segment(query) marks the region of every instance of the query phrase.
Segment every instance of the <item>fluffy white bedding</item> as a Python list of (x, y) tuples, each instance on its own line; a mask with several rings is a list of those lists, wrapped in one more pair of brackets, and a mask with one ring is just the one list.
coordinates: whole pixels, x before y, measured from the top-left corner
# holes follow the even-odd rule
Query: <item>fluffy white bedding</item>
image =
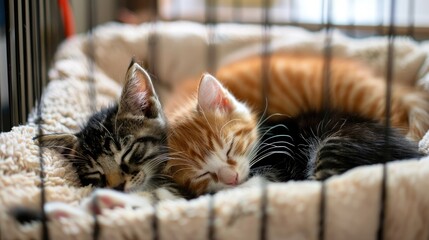
[[(118, 97), (126, 69), (132, 56), (142, 60), (148, 57), (148, 36), (154, 29), (152, 25), (131, 26), (115, 24), (109, 24), (96, 28), (92, 46), (87, 35), (77, 36), (65, 42), (58, 51), (49, 75), (50, 82), (44, 92), (42, 104), (43, 131), (48, 132), (76, 132), (90, 114), (92, 104), (98, 109), (109, 104)], [(206, 239), (208, 235), (209, 211), (210, 199), (214, 205), (214, 238), (219, 239), (259, 239), (261, 208), (261, 189), (257, 187), (220, 192), (212, 197), (206, 196), (190, 201), (166, 201), (159, 203), (157, 210), (159, 239)], [(32, 139), (37, 133), (36, 117), (34, 113), (26, 125), (14, 127), (12, 132), (0, 133), (0, 239), (40, 239), (41, 224), (37, 223), (21, 225), (10, 218), (6, 212), (11, 206), (22, 205), (37, 208), (40, 204), (39, 149)], [(325, 239), (376, 239), (379, 219), (382, 176), (382, 166), (375, 165), (353, 169), (344, 175), (331, 178), (326, 183)], [(429, 158), (388, 164), (385, 239), (429, 239)], [(290, 182), (269, 185), (267, 189), (267, 239), (317, 239), (319, 231), (321, 184), (317, 182)], [(207, 32), (203, 25), (185, 22), (174, 22), (157, 24), (157, 66), (159, 80), (176, 85), (181, 79), (201, 73), (206, 68)], [(154, 208), (150, 205), (136, 210), (118, 209), (108, 211), (99, 216), (100, 236), (104, 239), (153, 239)], [(216, 59), (212, 59), (217, 66), (262, 51), (261, 26), (222, 24), (216, 27)], [(395, 41), (394, 71), (395, 80), (429, 89), (429, 42), (417, 43), (407, 38), (398, 37)], [(76, 176), (71, 167), (54, 151), (44, 150), (46, 195), (48, 201), (62, 201), (74, 206), (91, 192), (91, 188), (78, 186)], [(335, 32), (333, 40), (333, 52), (338, 55), (358, 58), (370, 63), (379, 74), (383, 75), (385, 71), (387, 39), (376, 37), (354, 40)], [(324, 32), (314, 33), (292, 27), (273, 27), (270, 35), (272, 51), (322, 53), (325, 37)], [(52, 239), (92, 239), (94, 219), (88, 214), (77, 218), (56, 220), (49, 223), (49, 231)], [(90, 76), (94, 76), (96, 94), (95, 102), (89, 96)], [(429, 134), (419, 142), (422, 152), (429, 152)], [(93, 53), (95, 57), (94, 74), (88, 57)], [(165, 91), (158, 89), (163, 97)]]

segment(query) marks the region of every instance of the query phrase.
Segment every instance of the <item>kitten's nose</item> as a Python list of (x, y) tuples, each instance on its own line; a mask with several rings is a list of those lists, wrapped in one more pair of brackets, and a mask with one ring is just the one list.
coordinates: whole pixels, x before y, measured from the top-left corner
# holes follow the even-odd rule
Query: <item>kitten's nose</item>
[(120, 191), (124, 191), (125, 183), (122, 183), (118, 185), (112, 188), (115, 190)]
[(219, 181), (227, 185), (231, 185), (234, 186), (238, 184), (238, 173), (234, 170), (229, 167), (223, 167), (218, 170), (218, 175)]
[(123, 183), (124, 181), (122, 174), (118, 171), (111, 171), (113, 172), (109, 172), (105, 173), (106, 178), (107, 182), (107, 185), (112, 188), (115, 188)]

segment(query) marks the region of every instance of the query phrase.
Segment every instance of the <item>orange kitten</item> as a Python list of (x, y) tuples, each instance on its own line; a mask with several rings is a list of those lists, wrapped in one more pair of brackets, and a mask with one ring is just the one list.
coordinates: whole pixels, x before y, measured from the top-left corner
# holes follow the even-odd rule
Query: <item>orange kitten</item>
[[(221, 83), (210, 75), (204, 75), (200, 82), (197, 96), (193, 96), (197, 87), (197, 81), (184, 82), (164, 107), (170, 124), (169, 143), (171, 158), (167, 164), (167, 170), (177, 183), (198, 195), (209, 192), (213, 192), (240, 184), (248, 179), (250, 167), (254, 164), (258, 139), (258, 125), (255, 114), (263, 112), (265, 107), (268, 115), (279, 113), (284, 116), (295, 117), (306, 112), (322, 110), (323, 74), (323, 58), (312, 56), (290, 56), (278, 54), (271, 57), (268, 72), (268, 106), (263, 100), (261, 78), (262, 80), (261, 57), (255, 57), (232, 64), (221, 69), (217, 74)], [(354, 61), (342, 59), (332, 59), (330, 83), (330, 107), (337, 111), (358, 115), (383, 122), (384, 116), (386, 83), (384, 79), (376, 76), (367, 68)], [(427, 93), (406, 86), (392, 85), (391, 122), (393, 127), (404, 129), (409, 137), (415, 140), (420, 139), (429, 127), (429, 98)]]
[[(261, 57), (253, 57), (233, 63), (220, 69), (216, 75), (219, 80), (237, 99), (246, 102), (256, 113), (262, 113), (266, 106), (268, 115), (278, 113), (293, 117), (308, 111), (317, 111), (322, 109), (323, 91), (324, 57), (318, 56), (274, 54), (270, 57), (269, 62), (267, 90), (268, 106), (264, 100), (262, 94), (262, 64)], [(333, 58), (330, 65), (330, 101), (329, 106), (333, 109), (345, 112), (357, 114), (384, 123), (385, 111), (385, 104), (386, 82), (385, 78), (376, 76), (371, 70), (362, 64), (349, 59)], [(411, 140), (420, 140), (429, 128), (429, 93), (407, 86), (392, 83), (391, 110), (391, 126), (401, 129)], [(180, 91), (189, 92), (196, 87), (197, 81), (192, 80), (184, 83)], [(170, 103), (165, 111), (171, 111), (176, 106)]]
[(240, 184), (248, 178), (251, 161), (247, 160), (254, 156), (254, 148), (257, 142), (258, 136), (255, 116), (248, 107), (234, 98), (213, 76), (207, 74), (202, 77), (198, 90), (198, 94), (176, 109), (168, 115), (171, 131), (168, 138), (171, 156), (166, 168), (177, 183), (191, 190), (193, 194), (198, 195), (209, 192), (213, 192)]

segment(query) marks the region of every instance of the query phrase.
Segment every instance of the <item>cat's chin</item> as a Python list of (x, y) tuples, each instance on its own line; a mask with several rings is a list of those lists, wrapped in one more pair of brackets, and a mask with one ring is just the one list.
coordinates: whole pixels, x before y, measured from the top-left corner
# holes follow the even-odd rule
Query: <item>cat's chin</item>
[(208, 192), (215, 193), (224, 190), (233, 189), (239, 186), (243, 183), (243, 181), (239, 181), (237, 185), (229, 185), (221, 183), (216, 183), (212, 185), (208, 188)]

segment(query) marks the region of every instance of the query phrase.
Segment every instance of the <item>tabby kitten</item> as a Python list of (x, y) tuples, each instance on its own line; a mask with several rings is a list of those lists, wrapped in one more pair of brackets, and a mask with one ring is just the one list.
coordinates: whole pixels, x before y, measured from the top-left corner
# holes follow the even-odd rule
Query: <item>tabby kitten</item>
[(92, 115), (81, 131), (75, 134), (59, 134), (43, 135), (38, 138), (40, 146), (51, 148), (62, 154), (72, 165), (76, 171), (82, 186), (90, 185), (94, 187), (111, 188), (127, 192), (138, 191), (150, 191), (169, 181), (167, 177), (161, 174), (164, 167), (167, 153), (166, 142), (167, 125), (165, 117), (149, 76), (137, 63), (132, 62), (126, 74), (126, 81), (119, 102)]
[(258, 162), (252, 166), (251, 175), (264, 176), (272, 181), (304, 180), (306, 179), (323, 180), (329, 177), (343, 173), (355, 167), (380, 163), (387, 161), (416, 158), (423, 156), (418, 150), (417, 144), (407, 139), (395, 129), (389, 129), (389, 134), (386, 140), (386, 128), (380, 123), (354, 115), (331, 111), (329, 112), (312, 112), (304, 113), (296, 117), (279, 120), (268, 120), (263, 123), (260, 128), (261, 137), (258, 146)]
[[(39, 145), (55, 150), (70, 162), (76, 171), (82, 186), (88, 185), (99, 188), (111, 188), (109, 189), (97, 189), (88, 197), (82, 200), (79, 206), (75, 207), (59, 202), (50, 202), (45, 204), (44, 209), (48, 220), (63, 218), (79, 218), (86, 214), (102, 214), (104, 209), (125, 208), (136, 208), (151, 204), (155, 201), (165, 199), (172, 199), (185, 197), (186, 193), (176, 185), (169, 176), (163, 173), (167, 157), (167, 126), (165, 117), (149, 76), (137, 63), (131, 62), (126, 75), (126, 81), (119, 102), (92, 115), (81, 131), (75, 134), (59, 134), (43, 135), (38, 137)], [(40, 209), (32, 209), (27, 207), (17, 206), (10, 209), (9, 213), (20, 223), (43, 220)], [(129, 195), (115, 190), (125, 191)]]

